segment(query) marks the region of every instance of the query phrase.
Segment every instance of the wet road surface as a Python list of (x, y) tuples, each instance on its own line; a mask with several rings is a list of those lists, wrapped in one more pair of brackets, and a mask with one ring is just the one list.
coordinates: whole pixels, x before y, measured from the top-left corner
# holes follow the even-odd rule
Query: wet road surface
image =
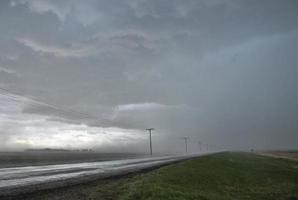
[(61, 186), (76, 182), (82, 182), (87, 180), (91, 180), (95, 178), (106, 177), (126, 174), (129, 173), (163, 165), (198, 156), (199, 155), (188, 155), (186, 156), (170, 156), (158, 157), (135, 159), (129, 159), (109, 161), (94, 162), (90, 162), (71, 164), (48, 165), (38, 166), (17, 167), (5, 168), (0, 168), (0, 195), (8, 194), (18, 192), (27, 189), (33, 190), (43, 188), (52, 188)]

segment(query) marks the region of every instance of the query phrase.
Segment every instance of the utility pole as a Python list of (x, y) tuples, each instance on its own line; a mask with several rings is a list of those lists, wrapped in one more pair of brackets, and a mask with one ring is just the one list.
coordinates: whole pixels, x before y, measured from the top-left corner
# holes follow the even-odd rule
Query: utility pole
[(208, 144), (206, 144), (206, 151), (208, 151)]
[(152, 133), (152, 130), (154, 130), (154, 128), (149, 128), (145, 130), (149, 131), (150, 147), (150, 154), (152, 157), (152, 135), (151, 137)]
[(185, 141), (185, 148), (186, 154), (188, 151), (188, 143), (187, 143), (189, 138), (187, 137), (183, 137), (183, 138)]
[(201, 153), (202, 149), (202, 144), (199, 140), (198, 144), (199, 146), (199, 150)]

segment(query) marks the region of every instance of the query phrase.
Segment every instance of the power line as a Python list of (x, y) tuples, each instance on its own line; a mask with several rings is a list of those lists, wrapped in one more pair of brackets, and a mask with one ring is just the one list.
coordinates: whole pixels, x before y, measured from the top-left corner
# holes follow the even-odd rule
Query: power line
[[(43, 101), (37, 100), (31, 97), (29, 97), (30, 101), (29, 103), (31, 104), (47, 106), (57, 110), (63, 111), (71, 113), (79, 114), (90, 117), (91, 115), (77, 111), (70, 109), (63, 108), (54, 104), (51, 104)], [(17, 97), (11, 96), (13, 95), (22, 96), (20, 97), (25, 97), (24, 95), (16, 92), (13, 92), (7, 89), (3, 88), (0, 87), (0, 90), (4, 91), (9, 94), (7, 95), (0, 93), (5, 96), (16, 98)]]
[[(31, 97), (29, 97), (30, 102), (29, 100), (28, 104), (32, 105), (32, 106), (36, 105), (41, 106), (45, 106), (51, 108), (57, 112), (58, 111), (59, 111), (65, 114), (73, 114), (80, 118), (81, 119), (93, 119), (97, 118), (89, 114), (73, 110), (74, 109), (64, 108), (62, 107), (54, 104), (38, 100)], [(24, 95), (16, 92), (14, 92), (5, 88), (0, 87), (0, 95), (2, 95), (14, 100), (15, 101), (21, 101), (15, 96), (25, 97)], [(61, 114), (60, 112), (59, 114)], [(3, 93), (4, 92), (6, 93)]]

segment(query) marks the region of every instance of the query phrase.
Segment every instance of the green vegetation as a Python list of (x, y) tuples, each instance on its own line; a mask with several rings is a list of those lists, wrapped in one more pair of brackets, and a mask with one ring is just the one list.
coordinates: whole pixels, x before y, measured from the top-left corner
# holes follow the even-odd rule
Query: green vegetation
[(205, 156), (192, 160), (170, 165), (151, 172), (138, 175), (131, 175), (127, 177), (103, 180), (99, 180), (91, 183), (45, 191), (37, 192), (35, 195), (23, 196), (22, 199), (74, 199), (90, 199), (111, 200), (115, 199), (128, 200), (274, 200), (298, 200), (298, 162), (284, 159), (273, 158), (246, 153), (220, 153), (217, 154)]
[(162, 199), (181, 200), (186, 199), (231, 200), (244, 200), (248, 199), (255, 200), (278, 199), (291, 200), (298, 199), (298, 163), (291, 161), (260, 156), (244, 153), (219, 153), (221, 154), (212, 155), (165, 167), (146, 175), (141, 176), (133, 182), (129, 183), (128, 189), (122, 199), (139, 199), (137, 200)]

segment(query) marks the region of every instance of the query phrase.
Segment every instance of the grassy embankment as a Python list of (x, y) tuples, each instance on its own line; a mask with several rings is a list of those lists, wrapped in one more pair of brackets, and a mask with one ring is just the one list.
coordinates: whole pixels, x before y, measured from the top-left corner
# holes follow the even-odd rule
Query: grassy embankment
[(126, 199), (147, 200), (187, 200), (185, 199), (208, 200), (298, 200), (298, 162), (282, 159), (259, 156), (254, 154), (240, 153), (221, 153), (219, 154), (211, 155), (173, 165), (167, 166), (151, 172), (135, 176), (114, 180), (102, 180), (88, 185), (75, 186), (71, 188), (55, 190), (55, 195), (42, 193), (48, 197), (59, 197), (63, 199), (71, 198), (72, 199)]

